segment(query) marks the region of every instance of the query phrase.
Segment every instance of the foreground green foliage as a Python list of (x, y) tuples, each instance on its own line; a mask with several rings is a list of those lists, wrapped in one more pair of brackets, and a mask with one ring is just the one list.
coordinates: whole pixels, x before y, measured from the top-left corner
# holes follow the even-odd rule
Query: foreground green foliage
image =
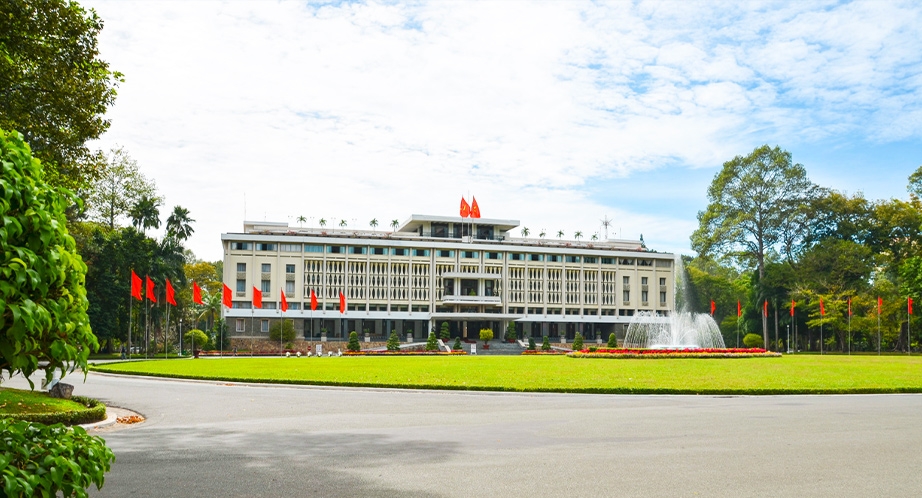
[(92, 483), (100, 490), (104, 483), (106, 473), (115, 459), (113, 452), (106, 447), (102, 438), (88, 435), (81, 427), (68, 428), (60, 424), (46, 426), (42, 424), (0, 418), (0, 475), (3, 481), (3, 495), (9, 497), (55, 496), (59, 493), (66, 497), (88, 497), (86, 490)]
[(786, 356), (781, 358), (629, 360), (583, 361), (560, 355), (532, 356), (482, 356), (352, 357), (315, 359), (293, 362), (270, 358), (196, 361), (129, 362), (93, 366), (93, 370), (117, 373), (219, 380), (324, 385), (507, 391), (614, 393), (706, 394), (862, 393), (922, 392), (922, 357), (888, 356)]
[(96, 422), (105, 418), (106, 406), (93, 399), (77, 396), (69, 400), (54, 398), (44, 392), (29, 391), (14, 389), (0, 388), (0, 417), (7, 417), (15, 419), (47, 424), (60, 423), (68, 425)]
[(91, 331), (87, 312), (88, 304), (84, 282), (87, 267), (77, 253), (74, 240), (67, 231), (65, 211), (76, 199), (70, 192), (53, 188), (45, 182), (41, 166), (19, 134), (0, 130), (0, 369), (11, 374), (20, 372), (27, 378), (39, 368), (39, 362), (45, 362), (46, 381), (50, 381), (56, 371), (63, 377), (69, 372), (68, 364), (84, 369), (89, 353), (98, 349), (97, 339)]

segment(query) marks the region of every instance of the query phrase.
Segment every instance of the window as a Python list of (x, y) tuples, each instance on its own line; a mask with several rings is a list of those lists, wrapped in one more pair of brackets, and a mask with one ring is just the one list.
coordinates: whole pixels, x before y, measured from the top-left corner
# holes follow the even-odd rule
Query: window
[(231, 245), (231, 249), (234, 250), (250, 250), (251, 248), (251, 243), (247, 242), (232, 242)]
[(403, 248), (393, 248), (392, 251), (392, 255), (399, 256), (405, 256), (409, 255), (409, 251), (407, 249)]
[(648, 277), (641, 277), (641, 285), (645, 286), (648, 285)]
[(301, 252), (301, 244), (281, 244), (280, 243), (279, 248), (281, 252)]
[(461, 238), (462, 236), (466, 237), (471, 235), (471, 225), (464, 223), (459, 224), (457, 223), (453, 225), (454, 233), (454, 238)]
[(237, 279), (236, 282), (236, 291), (239, 292), (245, 292), (246, 290), (246, 280), (244, 279)]
[(453, 258), (454, 256), (454, 251), (450, 250), (438, 250), (437, 255), (438, 257), (447, 258)]
[(474, 259), (479, 258), (479, 252), (475, 251), (462, 251), (462, 258), (470, 259)]
[(628, 287), (630, 284), (630, 277), (628, 276), (624, 276), (623, 279), (623, 285), (624, 287)]
[(539, 254), (530, 254), (529, 256), (529, 260), (532, 261), (543, 261), (543, 255)]
[(304, 245), (304, 252), (317, 253), (322, 253), (323, 251), (323, 246), (317, 245), (306, 245), (308, 244)]
[(667, 293), (665, 291), (661, 291), (660, 294), (660, 302), (661, 304), (665, 304), (666, 302), (666, 297)]
[(268, 243), (257, 243), (256, 246), (256, 250), (259, 251), (275, 251), (276, 249), (276, 244)]
[(487, 259), (495, 260), (500, 259), (500, 253), (496, 252), (488, 252), (484, 254)]
[(260, 321), (260, 328), (261, 332), (269, 332), (269, 320), (267, 319), (263, 319), (261, 320)]
[(494, 230), (493, 226), (479, 226), (478, 224), (477, 231), (477, 238), (479, 239), (492, 240), (494, 237)]
[(299, 310), (300, 308), (300, 303), (294, 302), (296, 303), (288, 303), (288, 305), (289, 309), (294, 310)]
[(236, 320), (236, 332), (244, 332), (245, 330), (245, 324), (244, 319), (239, 318), (237, 319)]
[(641, 266), (651, 266), (653, 265), (653, 261), (652, 260), (648, 260), (640, 259), (642, 260), (638, 260), (638, 265)]
[(666, 278), (660, 278), (659, 281), (659, 285), (661, 286), (665, 286), (666, 284)]
[(271, 264), (267, 263), (263, 263), (262, 265), (261, 263), (261, 272), (264, 273), (270, 273), (271, 271)]
[(603, 264), (610, 265), (615, 264), (615, 258), (601, 258), (601, 263)]
[(263, 305), (263, 309), (272, 310), (278, 309), (276, 307), (276, 302), (264, 302)]
[(356, 254), (360, 255), (362, 254), (366, 254), (367, 250), (367, 248), (363, 246), (352, 246), (350, 247), (349, 248), (349, 253), (352, 254)]
[(520, 253), (509, 253), (508, 258), (509, 256), (509, 260), (518, 261), (524, 260), (524, 255)]
[(648, 291), (642, 291), (641, 294), (641, 301), (645, 303), (648, 302)]
[(630, 301), (630, 291), (628, 290), (624, 290), (623, 293), (623, 301), (626, 303)]
[(444, 223), (431, 223), (431, 237), (448, 238), (448, 224)]
[(295, 291), (295, 282), (293, 281), (286, 281), (285, 284), (285, 291), (286, 295), (293, 295)]
[(271, 286), (271, 281), (269, 280), (261, 280), (261, 287), (260, 291), (265, 293), (270, 292)]
[(246, 263), (239, 263), (239, 261), (236, 265), (236, 271), (240, 273), (246, 272)]
[(411, 255), (418, 257), (429, 257), (430, 254), (428, 249), (413, 249), (413, 254)]
[(668, 260), (656, 260), (656, 266), (659, 267), (669, 268), (672, 265), (672, 261)]
[(632, 266), (634, 264), (634, 260), (632, 259), (627, 259), (623, 258), (619, 260), (619, 263), (622, 265), (630, 265)]
[(293, 264), (286, 264), (286, 274), (294, 274), (295, 272), (295, 265)]
[(569, 263), (579, 263), (581, 259), (580, 256), (566, 256), (566, 262)]
[(597, 262), (597, 258), (595, 257), (591, 257), (587, 256), (583, 258), (584, 263), (589, 264), (596, 264)]
[(386, 255), (386, 248), (380, 247), (374, 247), (372, 248), (371, 249), (371, 253), (375, 255)]
[(340, 254), (344, 253), (344, 247), (342, 246), (327, 246), (327, 253), (336, 254)]
[(560, 260), (560, 256), (558, 255), (548, 255), (547, 257), (547, 261), (550, 262), (559, 262)]

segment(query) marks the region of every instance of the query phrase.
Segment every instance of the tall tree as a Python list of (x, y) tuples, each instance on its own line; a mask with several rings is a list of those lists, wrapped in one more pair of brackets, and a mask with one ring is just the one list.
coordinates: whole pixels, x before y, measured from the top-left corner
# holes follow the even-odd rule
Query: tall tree
[(191, 225), (195, 220), (190, 218), (188, 209), (176, 205), (167, 220), (166, 225), (166, 235), (179, 241), (184, 241), (188, 239), (194, 231)]
[(86, 206), (90, 219), (104, 223), (111, 229), (115, 229), (120, 219), (128, 217), (131, 209), (143, 197), (156, 198), (156, 187), (153, 181), (146, 178), (140, 171), (137, 164), (122, 147), (111, 149), (100, 177), (90, 188)]
[[(747, 156), (738, 156), (725, 163), (712, 182), (708, 190), (709, 203), (706, 210), (698, 213), (699, 227), (691, 236), (692, 248), (701, 255), (732, 259), (743, 266), (757, 268), (760, 280), (764, 277), (766, 253), (777, 246), (784, 238), (786, 229), (790, 230), (790, 221), (813, 195), (815, 186), (808, 180), (804, 166), (793, 163), (789, 152), (763, 145)], [(763, 337), (766, 349), (768, 344), (767, 318), (763, 317)]]
[(146, 234), (147, 228), (159, 228), (160, 224), (159, 215), (159, 208), (161, 201), (159, 197), (143, 196), (138, 201), (131, 209), (129, 215), (132, 219), (132, 225), (141, 232)]
[(108, 127), (110, 122), (102, 117), (115, 100), (117, 84), (122, 81), (122, 73), (110, 70), (109, 65), (98, 57), (97, 37), (104, 25), (93, 9), (87, 10), (76, 3), (65, 0), (7, 0), (0, 3), (0, 129), (20, 131), (36, 156), (44, 165), (49, 183), (77, 190), (87, 187), (94, 176), (98, 163), (86, 146), (86, 142), (98, 138)]

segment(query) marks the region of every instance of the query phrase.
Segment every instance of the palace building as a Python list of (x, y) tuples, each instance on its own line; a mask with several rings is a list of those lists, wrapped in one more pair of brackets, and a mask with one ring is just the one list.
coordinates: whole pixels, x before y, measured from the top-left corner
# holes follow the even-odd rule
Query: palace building
[[(413, 215), (392, 231), (339, 228), (300, 228), (272, 222), (245, 222), (242, 233), (225, 233), (221, 235), (224, 252), (224, 281), (234, 291), (233, 307), (224, 313), (231, 338), (267, 338), (270, 325), (281, 318), (293, 321), (298, 339), (342, 341), (353, 331), (380, 340), (396, 330), (401, 337), (424, 342), (430, 330), (439, 330), (446, 321), (453, 337), (477, 339), (481, 328), (493, 328), (496, 338), (502, 338), (510, 321), (515, 324), (519, 338), (548, 336), (557, 341), (571, 341), (578, 331), (587, 339), (605, 339), (614, 331), (620, 338), (634, 313), (648, 311), (665, 316), (674, 312), (674, 255), (647, 250), (641, 241), (613, 239), (596, 241), (514, 237), (513, 232), (520, 222), (512, 220)], [(252, 309), (253, 287), (262, 291), (262, 309)], [(281, 313), (281, 291), (289, 308)], [(311, 309), (311, 291), (317, 298), (316, 310)], [(342, 293), (346, 307), (340, 310)]]

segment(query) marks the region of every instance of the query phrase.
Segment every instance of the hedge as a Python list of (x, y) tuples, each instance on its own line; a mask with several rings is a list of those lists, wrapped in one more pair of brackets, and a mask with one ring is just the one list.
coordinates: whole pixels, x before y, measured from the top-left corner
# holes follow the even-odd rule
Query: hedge
[(91, 398), (79, 396), (74, 396), (70, 399), (85, 406), (86, 410), (79, 410), (51, 413), (27, 414), (12, 414), (4, 415), (4, 418), (39, 423), (47, 425), (60, 423), (66, 425), (77, 425), (97, 422), (105, 419), (106, 415), (106, 406), (97, 400)]

